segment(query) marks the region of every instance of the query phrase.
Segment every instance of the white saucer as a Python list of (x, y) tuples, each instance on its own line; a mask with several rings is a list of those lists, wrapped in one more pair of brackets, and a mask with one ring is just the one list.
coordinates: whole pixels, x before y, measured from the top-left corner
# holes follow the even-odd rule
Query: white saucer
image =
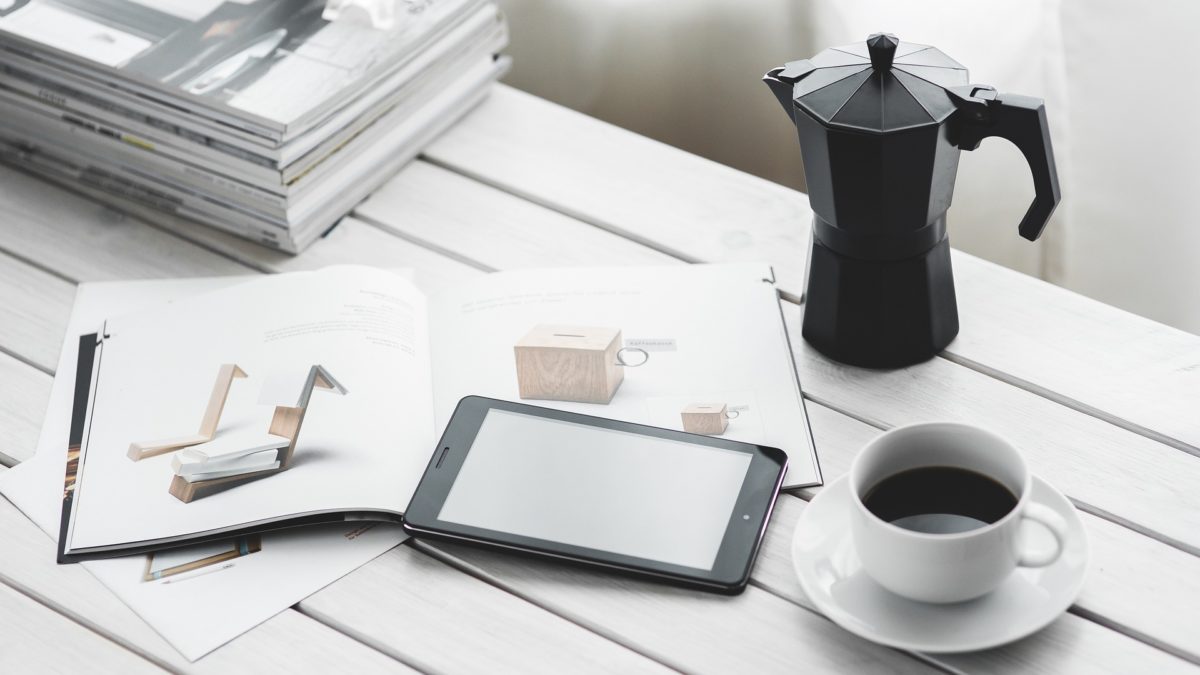
[[(793, 536), (792, 553), (794, 567), (804, 592), (827, 617), (850, 632), (877, 643), (908, 650), (941, 653), (973, 651), (1005, 644), (1036, 632), (1062, 614), (1075, 600), (1086, 577), (1089, 549), (1086, 533), (1075, 509), (1064, 496), (1035, 475), (1032, 499), (1057, 511), (1067, 522), (1068, 534), (1061, 558), (1044, 568), (1018, 568), (998, 589), (980, 598), (962, 603), (942, 605), (921, 603), (895, 595), (875, 583), (863, 571), (850, 535), (849, 485), (845, 476), (824, 488), (803, 511)], [(1053, 547), (1053, 539), (1039, 527), (1032, 525), (1021, 532), (1031, 547)]]

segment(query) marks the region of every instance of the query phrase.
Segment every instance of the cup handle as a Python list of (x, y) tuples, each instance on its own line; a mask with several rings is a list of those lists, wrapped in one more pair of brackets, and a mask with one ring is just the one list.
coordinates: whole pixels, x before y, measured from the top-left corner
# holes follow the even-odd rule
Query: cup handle
[(727, 419), (735, 419), (740, 416), (740, 411), (736, 410), (727, 410), (725, 415)]
[(1055, 547), (1049, 551), (1021, 551), (1019, 556), (1018, 565), (1025, 567), (1042, 567), (1050, 565), (1060, 557), (1064, 549), (1068, 529), (1065, 520), (1056, 512), (1047, 506), (1036, 503), (1029, 503), (1022, 514), (1022, 520), (1027, 519), (1038, 523), (1051, 533), (1055, 540)]
[[(645, 364), (648, 360), (650, 356), (647, 350), (637, 347), (623, 347), (617, 351), (616, 356), (617, 361), (616, 365), (628, 367), (637, 367)], [(643, 356), (642, 360), (636, 363), (630, 363), (625, 361), (623, 353), (628, 351), (637, 352)]]

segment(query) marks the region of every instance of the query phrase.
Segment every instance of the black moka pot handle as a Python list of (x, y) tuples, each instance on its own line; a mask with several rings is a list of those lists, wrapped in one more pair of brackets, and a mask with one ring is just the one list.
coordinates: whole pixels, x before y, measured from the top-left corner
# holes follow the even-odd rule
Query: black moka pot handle
[(995, 136), (1007, 139), (1021, 151), (1028, 163), (1033, 176), (1035, 192), (1034, 199), (1018, 227), (1020, 235), (1031, 241), (1038, 239), (1061, 198), (1059, 185), (1044, 104), (1041, 99), (1013, 94), (997, 94), (994, 88), (980, 85), (969, 85), (947, 89), (948, 93), (958, 109), (954, 142), (962, 150), (976, 150), (984, 138)]

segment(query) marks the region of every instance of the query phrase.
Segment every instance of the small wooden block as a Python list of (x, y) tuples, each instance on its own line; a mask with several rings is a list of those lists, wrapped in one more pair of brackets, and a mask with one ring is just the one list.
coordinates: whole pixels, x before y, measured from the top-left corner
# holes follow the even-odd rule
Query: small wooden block
[(186, 503), (250, 482), (287, 470), (282, 467), (240, 475), (201, 481), (190, 482), (178, 475), (174, 476), (169, 489), (171, 495)]
[(728, 427), (727, 406), (723, 403), (691, 403), (684, 408), (681, 414), (684, 431), (692, 433), (711, 435), (719, 435), (724, 433)]
[(517, 343), (514, 348), (520, 398), (596, 403), (609, 403), (623, 379), (623, 368), (618, 365), (618, 352), (622, 346), (621, 331), (613, 328), (541, 324), (536, 326)]

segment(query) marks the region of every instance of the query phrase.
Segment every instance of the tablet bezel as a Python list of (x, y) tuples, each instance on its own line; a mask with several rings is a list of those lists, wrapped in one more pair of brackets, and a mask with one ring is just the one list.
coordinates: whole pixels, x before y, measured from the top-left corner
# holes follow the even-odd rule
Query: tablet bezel
[[(738, 593), (745, 587), (786, 471), (788, 455), (779, 449), (709, 436), (688, 433), (479, 396), (467, 396), (460, 401), (404, 514), (403, 526), (410, 535), (478, 544), (552, 557), (663, 579), (690, 586), (726, 593)], [(678, 441), (694, 445), (725, 449), (750, 455), (751, 461), (731, 513), (712, 570), (706, 570), (494, 530), (441, 521), (437, 517), (488, 412), (494, 409)]]

